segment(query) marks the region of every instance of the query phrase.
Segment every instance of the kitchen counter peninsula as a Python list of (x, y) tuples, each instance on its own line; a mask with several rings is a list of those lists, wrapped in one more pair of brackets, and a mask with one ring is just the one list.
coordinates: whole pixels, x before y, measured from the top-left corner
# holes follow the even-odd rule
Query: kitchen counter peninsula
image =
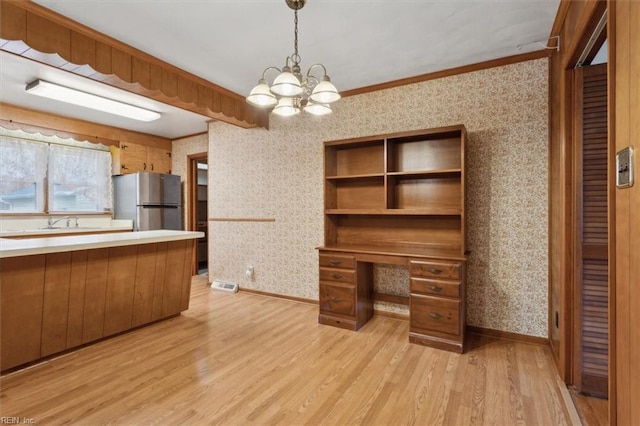
[(0, 233), (0, 258), (73, 251), (80, 250), (103, 248), (185, 240), (193, 240), (204, 236), (203, 232), (165, 230), (155, 230), (151, 231), (125, 232), (83, 235), (69, 235), (58, 237), (43, 237), (23, 239), (3, 238)]
[(4, 372), (10, 369), (163, 319), (178, 315), (189, 307), (192, 264), (196, 239), (203, 235), (199, 232), (158, 230), (148, 231), (22, 239), (0, 238), (0, 369)]

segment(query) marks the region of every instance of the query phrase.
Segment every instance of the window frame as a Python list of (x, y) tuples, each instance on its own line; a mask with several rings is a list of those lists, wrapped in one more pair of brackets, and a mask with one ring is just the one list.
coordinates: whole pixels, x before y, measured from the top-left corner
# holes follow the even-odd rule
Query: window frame
[[(100, 144), (99, 147), (85, 146), (78, 146), (82, 144), (97, 145), (89, 141), (83, 142), (79, 142), (75, 141), (67, 143), (64, 141), (54, 141), (33, 139), (7, 134), (0, 134), (0, 138), (14, 139), (13, 140), (46, 145), (45, 166), (45, 174), (40, 186), (36, 181), (36, 200), (39, 196), (38, 191), (42, 191), (42, 211), (22, 211), (0, 210), (0, 217), (19, 216), (56, 216), (79, 215), (87, 216), (91, 215), (96, 216), (112, 216), (114, 209), (113, 205), (114, 201), (113, 197), (112, 178), (113, 157), (108, 146)], [(50, 177), (51, 169), (49, 166), (51, 159), (51, 146), (58, 146), (103, 152), (108, 155), (108, 163), (106, 166), (106, 178), (109, 195), (109, 202), (108, 209), (99, 211), (95, 210), (60, 210), (52, 211), (53, 200), (50, 199), (51, 188), (50, 187)]]

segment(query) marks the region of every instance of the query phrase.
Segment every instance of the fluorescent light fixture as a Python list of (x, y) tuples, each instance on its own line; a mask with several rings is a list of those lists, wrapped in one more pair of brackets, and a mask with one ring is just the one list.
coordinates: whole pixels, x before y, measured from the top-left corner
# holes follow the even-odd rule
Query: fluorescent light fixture
[(68, 103), (128, 118), (146, 122), (154, 121), (161, 117), (160, 113), (117, 101), (63, 86), (38, 79), (28, 84), (25, 89), (29, 93), (59, 101)]

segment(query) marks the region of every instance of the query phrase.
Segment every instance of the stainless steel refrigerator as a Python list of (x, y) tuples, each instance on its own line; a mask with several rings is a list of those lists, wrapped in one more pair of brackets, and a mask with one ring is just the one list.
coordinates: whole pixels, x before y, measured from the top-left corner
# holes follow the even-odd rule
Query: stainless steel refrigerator
[(180, 177), (175, 175), (146, 172), (138, 172), (138, 173), (114, 176), (114, 201), (115, 219), (133, 220), (133, 231), (139, 231), (163, 229), (174, 230), (182, 230), (181, 186)]

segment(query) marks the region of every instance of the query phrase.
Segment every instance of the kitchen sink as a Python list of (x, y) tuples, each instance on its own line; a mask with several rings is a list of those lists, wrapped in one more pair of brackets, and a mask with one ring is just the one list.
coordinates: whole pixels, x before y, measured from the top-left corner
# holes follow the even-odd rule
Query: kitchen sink
[(63, 231), (84, 230), (88, 230), (101, 229), (103, 228), (95, 227), (84, 227), (81, 226), (77, 227), (46, 227), (38, 228), (38, 230), (43, 230), (58, 231), (65, 230)]

